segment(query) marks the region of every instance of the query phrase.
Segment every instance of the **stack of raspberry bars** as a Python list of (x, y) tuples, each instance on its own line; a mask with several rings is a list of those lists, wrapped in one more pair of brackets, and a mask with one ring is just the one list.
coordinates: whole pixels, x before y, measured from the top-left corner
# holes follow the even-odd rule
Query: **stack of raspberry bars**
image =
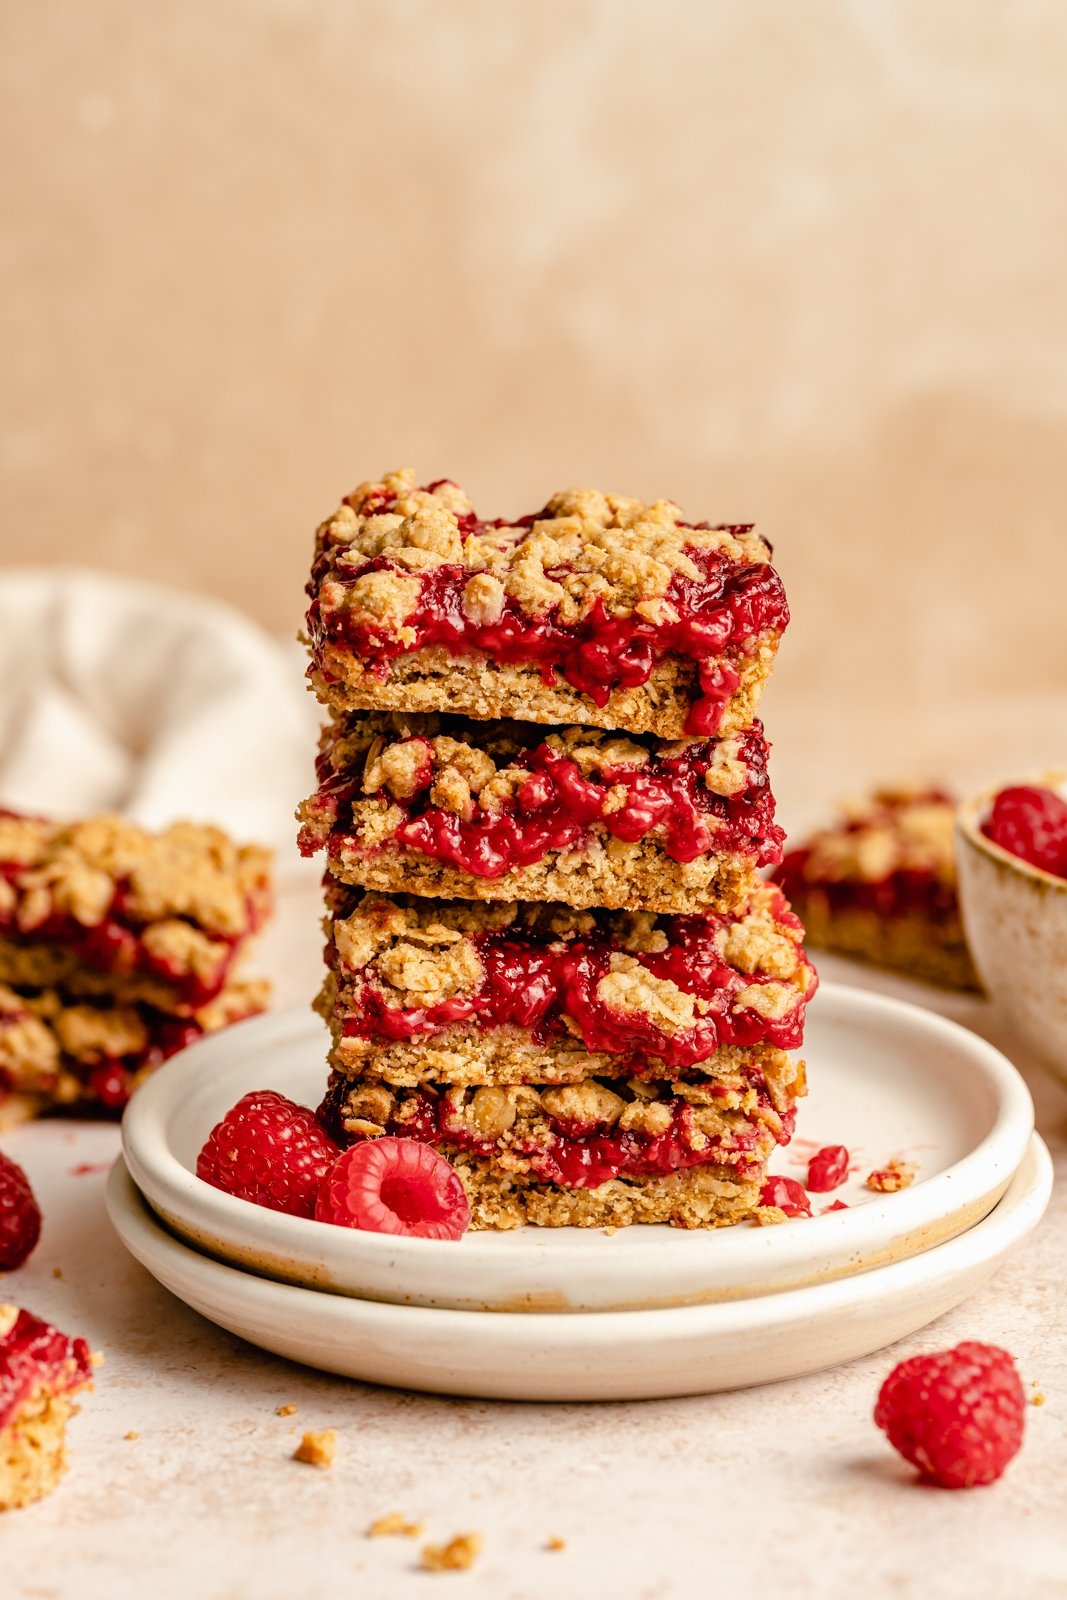
[(0, 1128), (54, 1107), (119, 1110), (145, 1074), (199, 1036), (263, 1009), (268, 986), (237, 972), (245, 949), (271, 910), (269, 853), (257, 846), (238, 846), (216, 827), (181, 822), (152, 834), (117, 816), (104, 815), (65, 824), (0, 811)]
[(302, 850), (327, 852), (327, 977), (318, 1003), (333, 1035), (323, 1119), (341, 1143), (392, 1134), (432, 1142), (462, 1175), (476, 1227), (731, 1224), (757, 1209), (769, 1155), (790, 1136), (804, 1068), (793, 1056), (814, 982), (797, 918), (757, 870), (782, 858), (757, 704), (789, 612), (768, 548), (748, 527), (686, 523), (670, 501), (646, 504), (585, 489), (556, 494), (542, 511), (514, 522), (482, 521), (450, 480), (419, 488), (405, 471), (359, 487), (318, 531), (308, 621), (312, 684), (328, 715), (319, 753), (320, 789), (300, 807)]

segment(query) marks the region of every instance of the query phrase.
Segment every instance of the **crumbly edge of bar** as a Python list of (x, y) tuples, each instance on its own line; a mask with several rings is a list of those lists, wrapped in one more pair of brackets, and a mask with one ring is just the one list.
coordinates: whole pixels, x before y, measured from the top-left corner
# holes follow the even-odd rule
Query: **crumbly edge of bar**
[(471, 1229), (503, 1231), (523, 1226), (596, 1228), (665, 1223), (686, 1229), (731, 1226), (752, 1216), (759, 1202), (763, 1173), (741, 1179), (726, 1176), (710, 1166), (691, 1168), (662, 1177), (615, 1179), (594, 1189), (566, 1188), (537, 1183), (525, 1176), (501, 1169), (491, 1158), (480, 1158), (450, 1150), (446, 1152), (463, 1182), (471, 1206)]
[(46, 1391), (35, 1395), (0, 1432), (0, 1511), (21, 1508), (43, 1498), (55, 1489), (67, 1466), (66, 1425), (69, 1417), (79, 1409), (69, 1396)]
[[(95, 1103), (95, 1095), (70, 1067), (80, 1065), (90, 1068), (102, 1059), (136, 1056), (151, 1047), (156, 1037), (153, 1022), (173, 1022), (173, 1017), (106, 998), (89, 1000), (52, 988), (19, 993), (3, 986), (0, 990), (0, 1076), (13, 1098), (25, 1098), (24, 1114), (31, 1117), (50, 1107)], [(271, 986), (264, 980), (234, 980), (191, 1018), (208, 1034), (267, 1008)], [(0, 1127), (4, 1121), (4, 1102), (0, 1096)]]
[(927, 791), (882, 790), (844, 806), (842, 820), (818, 831), (799, 845), (806, 855), (801, 874), (803, 881), (815, 887), (821, 882), (881, 883), (899, 871), (921, 871), (933, 873), (942, 886), (951, 887), (956, 881), (954, 843), (956, 808), (950, 800), (932, 797)]
[(696, 749), (707, 751), (704, 783), (711, 796), (737, 797), (752, 785), (752, 771), (743, 754), (747, 735), (768, 754), (761, 724), (721, 739), (713, 736), (666, 740), (651, 735), (627, 736), (610, 730), (573, 724), (550, 726), (513, 719), (475, 720), (451, 714), (370, 711), (331, 716), (320, 733), (320, 757), (330, 772), (357, 780), (361, 793), (405, 801), (420, 789), (429, 789), (445, 775), (462, 778), (466, 792), (461, 803), (452, 793), (430, 794), (431, 803), (454, 810), (472, 803), (491, 813), (530, 775), (527, 761), (542, 743), (557, 757), (573, 763), (583, 780), (603, 781), (605, 772), (621, 767), (638, 772)]
[(576, 908), (632, 909), (660, 913), (688, 914), (708, 910), (730, 913), (742, 909), (751, 893), (755, 870), (754, 860), (731, 853), (700, 856), (685, 864), (670, 859), (651, 835), (633, 843), (592, 834), (584, 848), (548, 852), (542, 860), (491, 879), (478, 878), (444, 862), (387, 846), (369, 855), (349, 846), (342, 837), (330, 856), (330, 870), (335, 878), (351, 885), (387, 893), (410, 892), (424, 897), (488, 902), (520, 900), (557, 903)]
[[(337, 646), (327, 645), (311, 681), (319, 700), (336, 713), (364, 710), (390, 710), (415, 713), (451, 712), (477, 719), (511, 719), (549, 725), (578, 724), (632, 734), (653, 734), (665, 739), (687, 738), (686, 723), (694, 699), (700, 696), (697, 664), (687, 658), (671, 657), (656, 664), (644, 685), (614, 691), (603, 708), (560, 677), (554, 686), (545, 685), (537, 662), (499, 663), (476, 651), (457, 657), (441, 648), (424, 649), (392, 659), (386, 676), (376, 678), (355, 656)], [(725, 706), (716, 737), (743, 730), (755, 719), (763, 687), (771, 672), (779, 635), (764, 635), (754, 650), (733, 662), (740, 674), (739, 686)]]
[[(475, 1024), (456, 1024), (438, 1033), (398, 1040), (344, 1036), (341, 1022), (330, 1017), (332, 988), (327, 983), (315, 1006), (330, 1024), (333, 1042), (329, 1055), (330, 1067), (348, 1077), (373, 1079), (392, 1086), (405, 1087), (431, 1082), (449, 1085), (572, 1084), (589, 1077), (634, 1077), (633, 1065), (608, 1052), (589, 1051), (580, 1041), (565, 1034), (538, 1043), (527, 1030), (512, 1026), (481, 1029)], [(794, 1061), (787, 1052), (763, 1044), (750, 1047), (724, 1046), (691, 1068), (670, 1067), (652, 1055), (645, 1057), (642, 1078), (729, 1079), (750, 1068), (776, 1080), (789, 1081), (785, 1063)]]
[[(467, 569), (462, 609), (476, 622), (495, 622), (509, 598), (531, 620), (557, 613), (565, 623), (577, 622), (596, 601), (611, 615), (637, 615), (655, 622), (669, 614), (663, 600), (674, 577), (707, 582), (691, 551), (714, 551), (738, 566), (769, 562), (771, 549), (750, 525), (696, 526), (683, 519), (679, 507), (665, 498), (649, 503), (588, 488), (560, 490), (532, 517), (497, 525), (479, 520), (463, 488), (449, 480), (421, 489), (408, 469), (360, 485), (315, 532), (316, 569), (325, 569), (318, 592), (324, 607), (348, 604), (373, 616), (382, 626), (398, 632), (417, 597), (420, 577), (445, 565)], [(375, 558), (387, 563), (384, 569), (356, 577)], [(341, 580), (355, 578), (354, 592), (348, 601)], [(462, 530), (459, 522), (473, 517), (477, 525)]]
[(28, 933), (59, 911), (87, 929), (98, 925), (109, 912), (118, 884), (123, 885), (124, 913), (137, 925), (186, 918), (208, 933), (236, 940), (267, 915), (271, 901), (271, 851), (257, 845), (237, 845), (220, 828), (181, 821), (153, 834), (115, 815), (104, 814), (67, 824), (14, 815), (0, 815), (0, 860), (15, 867), (17, 882), (0, 879), (0, 911), (14, 916), (18, 927)]
[[(149, 974), (108, 972), (90, 967), (62, 944), (21, 943), (9, 936), (0, 935), (0, 982), (16, 989), (58, 989), (69, 995), (87, 999), (106, 999), (116, 1004), (145, 1005), (170, 1016), (192, 1017), (221, 997), (239, 981), (233, 966), (229, 967), (215, 995), (197, 1006), (183, 999), (167, 980)], [(247, 953), (243, 947), (241, 958)]]
[[(509, 1171), (528, 1172), (533, 1152), (549, 1148), (557, 1132), (572, 1128), (656, 1139), (674, 1127), (676, 1114), (685, 1110), (688, 1120), (683, 1137), (697, 1156), (713, 1140), (734, 1140), (740, 1135), (752, 1135), (757, 1142), (756, 1157), (765, 1161), (784, 1134), (783, 1117), (790, 1113), (803, 1086), (802, 1074), (793, 1084), (758, 1087), (746, 1081), (729, 1086), (707, 1080), (626, 1081), (591, 1078), (561, 1087), (540, 1083), (471, 1087), (429, 1085), (416, 1089), (397, 1088), (360, 1079), (332, 1079), (328, 1090), (329, 1114), (350, 1137), (402, 1136), (432, 1103), (441, 1117), (439, 1142), (470, 1150), (468, 1140), (493, 1142), (493, 1151), (483, 1152)], [(721, 1164), (733, 1168), (725, 1155)]]
[[(673, 919), (646, 912), (572, 909), (555, 903), (513, 902), (478, 903), (371, 894), (345, 896), (329, 879), (330, 913), (323, 924), (331, 961), (318, 1006), (341, 1041), (347, 1021), (366, 1007), (366, 985), (387, 1011), (411, 1014), (478, 994), (486, 974), (480, 938), (499, 933), (518, 947), (540, 948), (547, 942), (562, 953), (571, 941), (595, 937), (607, 941), (607, 964), (597, 981), (596, 1000), (617, 1018), (645, 1022), (667, 1037), (693, 1029), (706, 1013), (705, 1002), (673, 977), (657, 975), (645, 958), (668, 951), (675, 933)], [(803, 1005), (814, 984), (813, 970), (803, 948), (800, 923), (784, 910), (780, 890), (757, 880), (742, 913), (729, 917), (709, 917), (704, 925), (709, 948), (731, 979), (724, 987), (731, 1007), (764, 1019), (763, 1040), (770, 1043), (776, 1026), (801, 1022)], [(474, 1053), (515, 1055), (511, 1046), (493, 1041), (528, 1040), (528, 1030), (457, 1018), (449, 1038), (462, 1039), (473, 1028)], [(580, 1024), (569, 1022), (565, 1012), (548, 1048), (562, 1055), (583, 1049)], [(435, 1028), (401, 1046), (399, 1053), (448, 1045)], [(355, 1040), (347, 1048), (349, 1061), (374, 1054), (376, 1045)], [(390, 1049), (385, 1027), (376, 1036), (382, 1051)]]
[(806, 926), (807, 944), (911, 976), (944, 988), (979, 992), (983, 989), (967, 947), (961, 922), (956, 918), (946, 922), (909, 913), (885, 917), (869, 909), (857, 907), (833, 909), (815, 887), (806, 895), (794, 896), (794, 908)]

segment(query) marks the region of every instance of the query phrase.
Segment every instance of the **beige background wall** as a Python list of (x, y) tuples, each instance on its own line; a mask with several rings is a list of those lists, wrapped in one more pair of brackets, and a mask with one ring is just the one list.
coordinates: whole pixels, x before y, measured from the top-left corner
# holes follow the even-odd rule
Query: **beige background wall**
[[(79, 561), (218, 592), (278, 630), (296, 626), (311, 528), (352, 482), (396, 464), (461, 479), (490, 514), (523, 512), (569, 481), (680, 499), (695, 516), (756, 519), (776, 542), (796, 614), (768, 711), (780, 744), (848, 742), (857, 726), (883, 729), (887, 775), (936, 763), (944, 730), (1040, 695), (1043, 708), (1067, 685), (1064, 429), (1067, 402), (1067, 9), (1057, 0), (988, 3), (786, 0), (486, 0), (91, 0), (3, 0), (0, 11), (2, 369), (0, 373), (0, 533), (4, 561)], [(1067, 749), (1067, 729), (1039, 710), (1049, 756)], [(905, 736), (919, 704), (926, 706), (923, 739)]]

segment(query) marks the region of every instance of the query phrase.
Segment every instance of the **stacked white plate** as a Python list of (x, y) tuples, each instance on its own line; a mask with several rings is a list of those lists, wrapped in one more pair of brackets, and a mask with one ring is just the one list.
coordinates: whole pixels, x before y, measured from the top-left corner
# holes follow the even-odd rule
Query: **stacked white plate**
[[(664, 1227), (471, 1233), (454, 1243), (364, 1233), (274, 1213), (218, 1192), (195, 1177), (196, 1154), (210, 1130), (236, 1100), (253, 1088), (272, 1088), (313, 1106), (324, 1092), (326, 1031), (304, 1010), (268, 1014), (204, 1040), (172, 1060), (138, 1092), (123, 1121), (124, 1151), (108, 1182), (109, 1215), (128, 1248), (166, 1287), (207, 1318), (267, 1350), (326, 1370), (374, 1382), (452, 1394), (531, 1400), (629, 1399), (709, 1392), (797, 1375), (877, 1350), (940, 1316), (979, 1288), (1042, 1217), (1051, 1189), (1051, 1159), (1034, 1130), (1030, 1093), (1012, 1065), (987, 1042), (933, 1013), (859, 990), (825, 984), (809, 1015), (805, 1051), (812, 1092), (801, 1108), (798, 1139), (772, 1165), (803, 1180), (807, 1157), (823, 1144), (846, 1145), (854, 1168), (844, 1188), (812, 1199), (815, 1216), (776, 1226), (688, 1232)], [(916, 1164), (918, 1180), (895, 1194), (866, 1189), (864, 1175), (896, 1156)], [(841, 1198), (848, 1209), (820, 1209)]]

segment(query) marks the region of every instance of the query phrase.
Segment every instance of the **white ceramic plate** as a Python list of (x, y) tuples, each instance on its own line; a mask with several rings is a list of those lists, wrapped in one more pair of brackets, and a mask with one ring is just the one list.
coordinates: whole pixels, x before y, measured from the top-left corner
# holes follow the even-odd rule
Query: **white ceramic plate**
[[(778, 1227), (687, 1232), (659, 1225), (617, 1231), (526, 1228), (502, 1234), (473, 1233), (454, 1243), (370, 1234), (285, 1216), (223, 1194), (195, 1177), (196, 1154), (213, 1125), (246, 1091), (270, 1087), (313, 1106), (324, 1092), (326, 1031), (315, 1015), (298, 1009), (251, 1020), (197, 1044), (162, 1068), (134, 1097), (123, 1123), (124, 1152), (134, 1182), (170, 1228), (195, 1246), (237, 1266), (305, 1286), (404, 1304), (475, 1310), (631, 1310), (700, 1303), (780, 1291), (869, 1269), (941, 1243), (988, 1215), (1022, 1160), (1033, 1128), (1033, 1108), (1025, 1083), (992, 1045), (943, 1018), (895, 1000), (827, 984), (811, 1010), (805, 1050), (812, 1093), (800, 1108), (799, 1139), (773, 1162), (777, 1170), (804, 1177), (806, 1157), (822, 1143), (845, 1144), (859, 1168), (846, 1187), (812, 1201), (815, 1207), (843, 1197), (851, 1208)], [(866, 1173), (898, 1153), (918, 1163), (920, 1181), (894, 1195), (876, 1195), (862, 1184)]]
[(123, 1242), (161, 1283), (203, 1316), (266, 1350), (337, 1374), (390, 1386), (497, 1399), (556, 1401), (628, 1400), (714, 1392), (801, 1375), (878, 1350), (936, 1319), (978, 1289), (1043, 1215), (1051, 1191), (1052, 1167), (1047, 1150), (1036, 1134), (1003, 1199), (983, 1221), (950, 1242), (862, 1274), (797, 1290), (725, 1303), (650, 1310), (559, 1315), (440, 1310), (363, 1300), (284, 1284), (227, 1266), (174, 1239), (145, 1205), (119, 1157), (108, 1183), (108, 1212)]

